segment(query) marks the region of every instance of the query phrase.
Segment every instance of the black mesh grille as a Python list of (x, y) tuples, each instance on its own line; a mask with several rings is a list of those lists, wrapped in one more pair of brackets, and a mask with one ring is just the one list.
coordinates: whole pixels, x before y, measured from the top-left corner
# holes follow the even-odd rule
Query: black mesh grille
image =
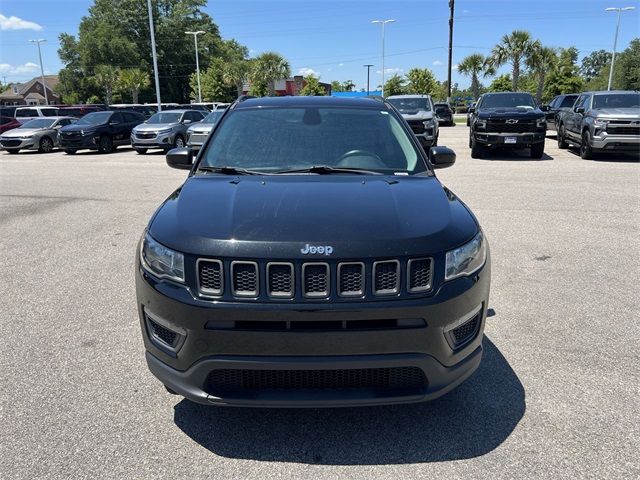
[(262, 391), (277, 390), (301, 390), (330, 391), (375, 389), (376, 390), (423, 390), (427, 384), (427, 380), (422, 370), (417, 367), (393, 367), (385, 368), (323, 370), (235, 370), (231, 369), (215, 370), (210, 373), (205, 384), (205, 390), (211, 395), (222, 397), (230, 395), (254, 395)]
[(423, 121), (424, 120), (407, 120), (408, 123), (414, 133), (420, 134), (425, 132), (425, 127)]
[(328, 295), (328, 287), (329, 283), (328, 274), (329, 272), (328, 265), (324, 264), (305, 264), (303, 267), (303, 279), (304, 295), (309, 296), (316, 296), (320, 297)]
[(428, 290), (430, 288), (431, 280), (431, 259), (417, 259), (409, 261), (409, 271), (408, 288), (410, 292), (416, 292)]
[(218, 294), (222, 293), (223, 277), (221, 262), (213, 261), (200, 261), (198, 265), (199, 274), (200, 290), (205, 293)]
[(171, 347), (175, 346), (178, 335), (177, 333), (157, 323), (151, 319), (147, 315), (148, 322), (153, 334), (160, 340), (164, 343)]
[(374, 291), (379, 294), (392, 293), (397, 292), (399, 285), (399, 263), (396, 261), (385, 261), (381, 262), (377, 262), (374, 266)]
[(523, 133), (532, 132), (536, 130), (536, 125), (534, 122), (526, 121), (521, 120), (516, 123), (507, 123), (503, 121), (492, 120), (487, 123), (486, 132), (491, 133)]
[(361, 295), (364, 291), (364, 265), (360, 263), (344, 263), (339, 266), (338, 290), (340, 295), (346, 296), (353, 295)]
[(157, 135), (154, 133), (147, 133), (137, 132), (139, 133), (135, 133), (135, 135), (137, 138), (144, 139), (152, 139), (156, 137)]
[(606, 130), (608, 134), (623, 135), (640, 135), (640, 127), (631, 126), (627, 126), (609, 125)]
[(269, 294), (273, 296), (278, 296), (289, 297), (293, 296), (293, 266), (290, 264), (268, 264), (268, 286)]
[(456, 328), (451, 331), (451, 334), (456, 347), (461, 345), (469, 340), (474, 337), (478, 329), (478, 326), (480, 321), (481, 313), (478, 314), (468, 321)]
[(239, 295), (246, 295), (250, 296), (257, 295), (258, 291), (258, 273), (256, 264), (252, 263), (244, 263), (238, 262), (232, 264), (233, 277), (232, 278), (234, 294)]
[(21, 144), (21, 140), (17, 139), (3, 139), (0, 143), (2, 146), (7, 147), (15, 147)]

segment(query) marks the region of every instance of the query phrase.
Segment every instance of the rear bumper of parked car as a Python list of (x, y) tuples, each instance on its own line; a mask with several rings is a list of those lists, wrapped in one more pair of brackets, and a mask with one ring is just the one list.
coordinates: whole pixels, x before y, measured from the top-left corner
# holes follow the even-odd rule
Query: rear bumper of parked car
[(172, 131), (167, 133), (157, 134), (150, 138), (142, 138), (138, 137), (135, 133), (132, 133), (131, 138), (131, 145), (135, 148), (170, 148), (174, 144), (174, 140), (176, 133)]
[(592, 147), (593, 149), (625, 151), (640, 151), (640, 135), (621, 135), (609, 134), (606, 132), (602, 132), (598, 135), (592, 137)]
[[(474, 372), (480, 363), (490, 281), (490, 261), (487, 257), (487, 263), (476, 275), (447, 282), (430, 296), (417, 299), (348, 304), (312, 303), (306, 304), (237, 302), (205, 302), (197, 298), (186, 288), (153, 277), (138, 267), (136, 274), (138, 308), (149, 369), (160, 381), (175, 392), (195, 402), (206, 404), (279, 407), (304, 407), (370, 405), (419, 402), (437, 398), (459, 385)], [(403, 319), (411, 322), (408, 327), (395, 328), (269, 330), (260, 328), (260, 322), (287, 321), (318, 325), (327, 322), (358, 320)], [(160, 337), (168, 328), (180, 337), (172, 350), (165, 347), (155, 329), (159, 325)], [(470, 332), (464, 341), (456, 344), (453, 332), (466, 325)], [(251, 320), (251, 327), (235, 328), (239, 321)]]
[[(480, 131), (476, 131), (474, 134), (476, 142), (479, 144), (487, 146), (493, 145), (516, 148), (523, 147), (527, 147), (536, 144), (545, 142), (545, 131), (521, 133), (487, 133)], [(511, 139), (515, 139), (515, 143), (511, 143)]]

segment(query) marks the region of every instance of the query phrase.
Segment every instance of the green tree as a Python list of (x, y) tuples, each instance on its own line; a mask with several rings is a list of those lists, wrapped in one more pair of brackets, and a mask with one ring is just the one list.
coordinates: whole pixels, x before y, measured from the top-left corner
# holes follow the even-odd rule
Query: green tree
[[(226, 80), (224, 71), (226, 66), (225, 61), (221, 58), (217, 58), (212, 61), (211, 66), (201, 73), (201, 88), (203, 101), (212, 102), (216, 101), (221, 102), (232, 102), (236, 97), (237, 88)], [(191, 98), (197, 98), (197, 74), (193, 73), (190, 78), (191, 94)]]
[(263, 97), (265, 92), (270, 96), (275, 95), (275, 81), (289, 77), (291, 74), (290, 65), (282, 56), (274, 52), (267, 52), (256, 57), (252, 64), (252, 70), (249, 75), (252, 85), (252, 91), (256, 94), (262, 94)]
[(599, 76), (603, 69), (603, 68), (611, 64), (611, 53), (605, 50), (592, 51), (591, 53), (583, 58), (581, 63), (580, 72), (586, 82), (588, 82)]
[(341, 87), (342, 85), (342, 91), (347, 92), (351, 92), (355, 90), (355, 83), (351, 80), (347, 80), (343, 82), (342, 81)]
[(406, 83), (404, 78), (397, 74), (396, 73), (385, 82), (384, 91), (386, 96), (398, 95), (406, 93)]
[(630, 43), (628, 47), (616, 57), (614, 68), (614, 80), (612, 88), (628, 90), (640, 90), (640, 38), (635, 38)]
[(530, 54), (526, 60), (526, 64), (535, 78), (537, 78), (537, 86), (535, 92), (536, 99), (539, 104), (542, 100), (546, 77), (550, 71), (552, 71), (558, 62), (558, 58), (554, 49), (552, 48), (543, 46), (539, 41), (535, 41), (532, 45)]
[(485, 77), (495, 75), (495, 68), (490, 63), (487, 58), (481, 54), (475, 53), (464, 58), (458, 65), (458, 72), (464, 75), (471, 77), (471, 87), (472, 95), (476, 100), (480, 95), (480, 89), (481, 85), (479, 80), (480, 76)]
[(508, 63), (512, 68), (511, 76), (512, 78), (512, 92), (518, 89), (520, 73), (525, 62), (531, 53), (533, 41), (529, 32), (521, 30), (515, 30), (511, 33), (503, 36), (500, 43), (493, 48), (491, 55), (488, 61), (489, 66), (496, 68)]
[(492, 82), (488, 88), (488, 91), (493, 92), (504, 92), (513, 91), (513, 83), (511, 78), (509, 74), (504, 74), (495, 78)]
[(300, 95), (305, 96), (324, 96), (327, 94), (325, 88), (319, 83), (319, 78), (314, 75), (309, 75), (305, 77), (305, 84), (301, 91), (300, 90)]
[(560, 49), (557, 56), (557, 61), (546, 78), (545, 83), (543, 97), (545, 100), (549, 100), (555, 96), (560, 94), (571, 93), (578, 93), (584, 89), (584, 79), (580, 76), (577, 64), (578, 50), (571, 46), (570, 48)]
[(331, 82), (331, 88), (332, 92), (341, 92), (345, 91), (343, 89), (342, 83), (336, 80), (332, 81)]
[(110, 65), (99, 65), (94, 70), (95, 72), (93, 77), (94, 83), (104, 91), (104, 100), (106, 104), (111, 104), (114, 89), (118, 86), (120, 75), (119, 69)]
[(438, 85), (438, 83), (433, 73), (427, 68), (411, 68), (406, 75), (407, 84), (406, 87), (406, 91), (412, 94), (435, 95)]
[(132, 69), (125, 69), (120, 72), (118, 84), (121, 89), (130, 93), (132, 98), (132, 103), (138, 103), (138, 97), (141, 90), (150, 87), (150, 81), (149, 74), (141, 69), (137, 68)]

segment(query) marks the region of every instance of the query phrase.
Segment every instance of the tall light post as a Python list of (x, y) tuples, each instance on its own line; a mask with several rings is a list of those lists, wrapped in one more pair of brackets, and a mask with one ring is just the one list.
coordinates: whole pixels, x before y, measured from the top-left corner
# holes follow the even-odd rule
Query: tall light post
[(372, 64), (367, 64), (363, 66), (367, 68), (367, 96), (371, 95), (370, 94), (370, 68), (374, 65)]
[(198, 95), (198, 103), (202, 103), (201, 89), (200, 78), (199, 61), (198, 46), (197, 35), (206, 33), (203, 31), (186, 31), (185, 34), (193, 35), (194, 37), (195, 48), (196, 64), (197, 75)]
[(161, 111), (161, 101), (159, 80), (159, 76), (157, 64), (157, 59), (155, 39), (155, 35), (152, 9), (151, 0), (147, 0), (149, 25), (151, 41), (154, 72), (157, 104), (158, 111)]
[(389, 19), (385, 20), (375, 20), (370, 23), (375, 24), (382, 24), (382, 88), (381, 86), (382, 92), (382, 97), (384, 97), (385, 72), (385, 26), (387, 23), (391, 23), (395, 22), (395, 19)]
[(618, 34), (620, 22), (621, 14), (622, 11), (627, 11), (636, 9), (632, 6), (619, 8), (620, 7), (614, 7), (606, 8), (605, 11), (609, 12), (614, 11), (618, 13), (617, 17), (617, 21), (614, 40), (613, 52), (612, 57), (607, 90), (609, 91), (611, 90), (612, 82), (616, 52)]
[(44, 76), (43, 62), (42, 60), (41, 49), (40, 44), (46, 42), (46, 40), (44, 39), (39, 39), (35, 40), (28, 40), (32, 43), (36, 43), (38, 47), (39, 58), (41, 70), (41, 77), (45, 100), (45, 104), (49, 106), (47, 89)]

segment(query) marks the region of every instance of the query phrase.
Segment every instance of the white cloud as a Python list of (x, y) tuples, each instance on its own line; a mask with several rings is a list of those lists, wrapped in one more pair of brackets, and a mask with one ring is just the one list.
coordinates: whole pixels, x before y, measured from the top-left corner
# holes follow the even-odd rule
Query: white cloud
[(452, 67), (452, 69), (457, 71), (458, 69), (458, 64), (454, 64)]
[(344, 65), (344, 63), (339, 63), (338, 65), (339, 67), (343, 67)]
[(435, 60), (433, 63), (434, 66), (439, 66), (443, 65), (443, 62), (440, 60)]
[(461, 12), (465, 14), (470, 13), (470, 10), (465, 9)]
[(26, 29), (39, 31), (43, 29), (43, 27), (35, 22), (27, 21), (15, 16), (6, 17), (5, 15), (0, 14), (0, 30), (22, 30)]
[(307, 76), (312, 75), (318, 77), (320, 77), (320, 73), (316, 71), (311, 68), (303, 67), (298, 70), (298, 75)]
[(39, 67), (38, 65), (32, 62), (28, 62), (21, 65), (15, 66), (8, 64), (4, 63), (0, 64), (0, 73), (8, 75), (19, 75), (28, 73), (32, 73), (38, 71)]
[[(394, 68), (385, 68), (385, 75), (387, 75), (400, 74), (404, 72), (404, 69), (396, 67)], [(381, 74), (382, 72), (381, 70), (377, 70), (376, 74)]]

